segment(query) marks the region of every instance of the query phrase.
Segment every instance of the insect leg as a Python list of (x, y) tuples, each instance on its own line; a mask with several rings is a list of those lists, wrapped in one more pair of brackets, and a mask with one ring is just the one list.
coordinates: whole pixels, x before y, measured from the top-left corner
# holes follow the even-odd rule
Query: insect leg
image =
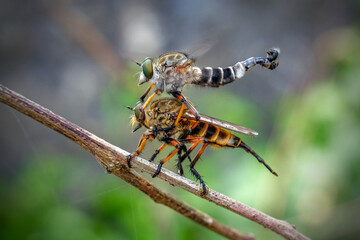
[[(183, 176), (184, 171), (183, 170), (182, 163), (185, 158), (182, 158), (183, 155), (181, 155), (183, 151), (185, 152), (184, 155), (187, 151), (187, 149), (185, 145), (186, 144), (181, 144), (180, 150), (179, 150), (177, 154), (178, 154), (178, 157), (176, 166), (178, 170), (178, 174), (181, 176)], [(190, 157), (188, 157), (190, 161), (191, 163), (191, 161)]]
[(154, 137), (152, 134), (145, 134), (140, 138), (138, 146), (136, 151), (131, 154), (127, 156), (127, 163), (129, 168), (131, 168), (131, 164), (130, 163), (132, 158), (139, 155), (143, 150), (146, 144), (147, 140), (151, 140), (155, 138)]
[(180, 140), (180, 142), (185, 143), (206, 143), (209, 141), (205, 138), (201, 137), (195, 137), (189, 136), (185, 139)]
[[(173, 96), (179, 100), (184, 104), (186, 104), (186, 105), (190, 111), (196, 118), (196, 120), (200, 120), (200, 116), (198, 112), (195, 108), (190, 101), (189, 101), (179, 92), (174, 92), (170, 94), (174, 95)], [(182, 117), (179, 114), (178, 119), (179, 117), (179, 116)]]
[(184, 110), (185, 106), (184, 102), (181, 107), (175, 122), (174, 124), (175, 128), (178, 124), (179, 120), (180, 120)]
[(196, 142), (198, 143), (194, 143), (184, 154), (185, 155), (179, 156), (179, 157), (177, 165), (178, 171), (180, 176), (181, 175), (182, 177), (183, 173), (182, 163), (187, 157), (191, 163), (191, 161), (192, 161), (190, 157), (189, 156), (190, 154), (194, 149), (200, 142)]
[(200, 182), (202, 186), (203, 190), (203, 195), (207, 194), (206, 193), (206, 186), (203, 180), (200, 175), (194, 167), (197, 162), (198, 161), (200, 157), (203, 153), (208, 144), (209, 143), (204, 143), (204, 144), (197, 154), (193, 160), (190, 164), (190, 169), (193, 174)]
[[(185, 145), (181, 145), (180, 150), (177, 152), (179, 156), (177, 165), (178, 171), (181, 176), (183, 175), (183, 169), (181, 164), (182, 162), (186, 157), (182, 158), (181, 153), (183, 149), (186, 153), (187, 151), (186, 147)], [(152, 162), (159, 153), (168, 145), (167, 143), (163, 143), (161, 147), (156, 150), (155, 152), (149, 160), (150, 161)], [(190, 157), (188, 157), (190, 161), (191, 163), (191, 161)]]
[(142, 109), (145, 109), (150, 102), (152, 101), (156, 94), (157, 94), (157, 95), (161, 93), (159, 90), (156, 90), (146, 101), (142, 106)]
[(164, 159), (160, 162), (156, 171), (152, 177), (156, 177), (160, 172), (163, 164), (165, 163), (170, 159), (180, 150), (181, 146), (180, 142), (179, 142), (176, 140), (171, 138), (167, 138), (164, 140), (166, 144), (170, 145), (175, 147), (175, 149)]
[(156, 150), (154, 154), (153, 154), (149, 160), (151, 163), (155, 158), (167, 145), (167, 143), (163, 143), (161, 147)]
[[(185, 159), (185, 158), (189, 156), (190, 154), (200, 142), (199, 140), (199, 142), (195, 142), (186, 152), (183, 156), (182, 155), (180, 159), (181, 161), (182, 163)], [(190, 161), (191, 163), (191, 159), (189, 159)]]
[(146, 101), (142, 106), (142, 109), (145, 109), (150, 102), (152, 101), (155, 96), (156, 93), (154, 92)]
[(247, 151), (247, 152), (251, 154), (261, 163), (273, 174), (276, 176), (278, 176), (278, 174), (274, 171), (272, 170), (270, 166), (266, 164), (264, 160), (252, 149), (242, 141), (239, 146), (240, 147)]
[(151, 90), (152, 90), (155, 85), (156, 84), (151, 84), (147, 90), (145, 92), (140, 98), (140, 101), (143, 102), (144, 102), (145, 97), (146, 97)]

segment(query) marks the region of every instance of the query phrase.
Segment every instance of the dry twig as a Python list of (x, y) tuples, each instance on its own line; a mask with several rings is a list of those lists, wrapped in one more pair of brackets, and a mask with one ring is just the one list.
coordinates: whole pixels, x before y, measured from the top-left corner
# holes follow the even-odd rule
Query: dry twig
[[(126, 157), (129, 153), (113, 145), (59, 116), (47, 109), (11, 90), (1, 85), (0, 86), (0, 101), (67, 137), (95, 156), (98, 162), (111, 173), (131, 184), (152, 198), (155, 202), (163, 204), (171, 208), (194, 221), (230, 239), (253, 239), (253, 237), (239, 232), (219, 222), (207, 215), (191, 207), (172, 196), (164, 192), (135, 172), (127, 167)], [(202, 197), (220, 206), (230, 210), (251, 220), (271, 230), (288, 239), (309, 239), (297, 231), (295, 227), (284, 221), (276, 219), (213, 190), (209, 189), (209, 193)], [(199, 184), (178, 175), (163, 168), (158, 177), (174, 185), (199, 196), (201, 192), (201, 188)], [(138, 157), (133, 159), (132, 165), (141, 171), (152, 174), (156, 169), (156, 165)]]

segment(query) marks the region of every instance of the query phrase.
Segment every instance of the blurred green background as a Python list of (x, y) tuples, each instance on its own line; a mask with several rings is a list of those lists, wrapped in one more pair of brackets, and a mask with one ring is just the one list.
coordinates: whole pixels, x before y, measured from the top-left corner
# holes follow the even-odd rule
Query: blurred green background
[[(360, 54), (359, 1), (295, 1), (285, 4), (264, 2), (166, 1), (41, 1), (24, 2), (7, 0), (1, 2), (0, 41), (1, 56), (0, 82), (115, 145), (130, 152), (134, 151), (142, 131), (132, 134), (129, 123), (131, 112), (123, 106), (134, 105), (147, 86), (137, 87), (139, 67), (129, 60), (141, 61), (145, 56), (157, 56), (166, 51), (200, 49), (204, 42), (214, 42), (211, 48), (196, 59), (199, 66), (227, 66), (251, 56), (264, 56), (266, 49), (275, 46), (281, 48), (280, 65), (274, 72), (258, 67), (253, 69), (242, 79), (218, 89), (187, 87), (183, 92), (202, 113), (249, 127), (261, 133), (255, 138), (244, 136), (243, 140), (262, 156), (280, 176), (274, 177), (250, 155), (243, 151), (232, 149), (207, 149), (196, 167), (209, 187), (279, 219), (283, 219), (296, 226), (299, 231), (314, 239), (360, 239), (360, 233), (360, 160), (360, 69), (357, 61)], [(218, 235), (201, 227), (168, 208), (156, 204), (147, 196), (115, 177), (105, 173), (92, 156), (70, 141), (32, 120), (1, 104), (0, 148), (1, 152), (0, 171), (0, 239), (223, 239)], [(148, 179), (185, 202), (244, 233), (253, 233), (257, 239), (282, 239), (278, 235), (250, 221), (173, 186), (143, 174)], [(147, 146), (142, 156), (147, 159), (161, 143), (154, 141)], [(175, 171), (175, 160), (171, 160), (164, 167)], [(193, 180), (189, 170), (185, 165), (185, 175)]]

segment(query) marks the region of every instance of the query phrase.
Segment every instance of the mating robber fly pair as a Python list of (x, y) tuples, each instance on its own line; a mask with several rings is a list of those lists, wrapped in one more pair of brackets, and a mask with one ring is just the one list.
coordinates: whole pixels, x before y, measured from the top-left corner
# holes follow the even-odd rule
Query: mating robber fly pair
[[(138, 64), (142, 69), (139, 80), (139, 85), (150, 81), (150, 85), (134, 108), (127, 107), (135, 112), (132, 121), (132, 125), (136, 125), (133, 132), (142, 127), (147, 128), (139, 142), (137, 150), (127, 157), (129, 167), (132, 158), (139, 155), (143, 150), (148, 140), (158, 139), (162, 144), (155, 152), (150, 159), (151, 162), (168, 144), (175, 148), (168, 156), (161, 160), (156, 171), (153, 175), (154, 178), (159, 174), (163, 165), (177, 153), (178, 161), (177, 165), (179, 174), (183, 175), (182, 162), (188, 158), (190, 162), (190, 171), (200, 182), (202, 186), (202, 194), (206, 194), (206, 186), (200, 175), (194, 167), (207, 146), (220, 147), (242, 148), (252, 155), (272, 173), (278, 176), (261, 157), (238, 137), (228, 131), (229, 130), (250, 136), (259, 135), (254, 130), (204, 115), (199, 113), (194, 107), (182, 94), (182, 88), (189, 83), (202, 86), (217, 87), (230, 83), (244, 76), (247, 71), (256, 65), (260, 65), (271, 70), (275, 69), (279, 64), (278, 59), (279, 49), (269, 49), (266, 58), (254, 57), (238, 62), (234, 65), (226, 68), (213, 68), (209, 67), (201, 68), (194, 66), (194, 60), (183, 53), (176, 52), (163, 54), (158, 59), (145, 58), (143, 62)], [(164, 89), (175, 98), (161, 98), (153, 101), (154, 95), (160, 95)], [(203, 145), (192, 160), (190, 154), (199, 144)], [(146, 97), (154, 87), (156, 89), (145, 102)], [(189, 149), (185, 146), (190, 143)]]

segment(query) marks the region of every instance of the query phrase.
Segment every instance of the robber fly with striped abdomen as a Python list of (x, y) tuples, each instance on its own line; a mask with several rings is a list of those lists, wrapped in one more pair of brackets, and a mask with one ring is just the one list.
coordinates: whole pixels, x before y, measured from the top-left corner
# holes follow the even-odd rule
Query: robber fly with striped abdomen
[(279, 49), (268, 49), (266, 58), (260, 57), (251, 57), (243, 61), (239, 61), (235, 65), (224, 68), (219, 67), (215, 68), (209, 67), (201, 68), (194, 66), (194, 59), (192, 59), (186, 54), (178, 52), (173, 52), (164, 54), (155, 59), (149, 58), (145, 58), (141, 64), (137, 63), (142, 69), (139, 79), (139, 85), (149, 81), (151, 84), (144, 94), (139, 98), (142, 103), (148, 94), (155, 86), (155, 92), (148, 98), (152, 100), (155, 94), (161, 94), (165, 87), (166, 92), (172, 95), (186, 105), (189, 110), (196, 116), (197, 120), (200, 120), (200, 115), (194, 107), (182, 94), (183, 87), (188, 84), (193, 84), (202, 86), (217, 87), (230, 83), (244, 76), (247, 71), (256, 65), (260, 65), (271, 70), (275, 69), (279, 63), (278, 59), (279, 53)]
[[(200, 120), (197, 120), (195, 115), (178, 99), (170, 98), (162, 98), (151, 102), (148, 108), (143, 108), (142, 103), (138, 102), (135, 108), (127, 107), (135, 112), (132, 121), (133, 125), (138, 124), (135, 129), (136, 130), (143, 126), (147, 129), (140, 139), (137, 150), (128, 157), (128, 163), (130, 168), (130, 162), (132, 158), (139, 155), (143, 150), (146, 144), (147, 140), (151, 140), (156, 138), (164, 143), (155, 152), (150, 159), (152, 162), (158, 154), (168, 145), (175, 147), (173, 151), (159, 163), (157, 170), (153, 175), (154, 178), (159, 174), (163, 165), (176, 154), (178, 154), (178, 161), (177, 165), (179, 174), (183, 175), (182, 163), (187, 157), (190, 161), (190, 168), (191, 172), (200, 182), (202, 186), (202, 193), (206, 195), (206, 186), (200, 175), (194, 167), (208, 145), (219, 148), (225, 147), (236, 148), (241, 148), (251, 154), (272, 173), (277, 176), (277, 173), (272, 170), (258, 154), (242, 141), (242, 139), (231, 133), (227, 129), (233, 130), (246, 135), (257, 135), (257, 132), (247, 128), (200, 114)], [(193, 149), (200, 144), (204, 144), (203, 145), (192, 161), (189, 156)], [(192, 144), (188, 150), (185, 146), (185, 144)]]

